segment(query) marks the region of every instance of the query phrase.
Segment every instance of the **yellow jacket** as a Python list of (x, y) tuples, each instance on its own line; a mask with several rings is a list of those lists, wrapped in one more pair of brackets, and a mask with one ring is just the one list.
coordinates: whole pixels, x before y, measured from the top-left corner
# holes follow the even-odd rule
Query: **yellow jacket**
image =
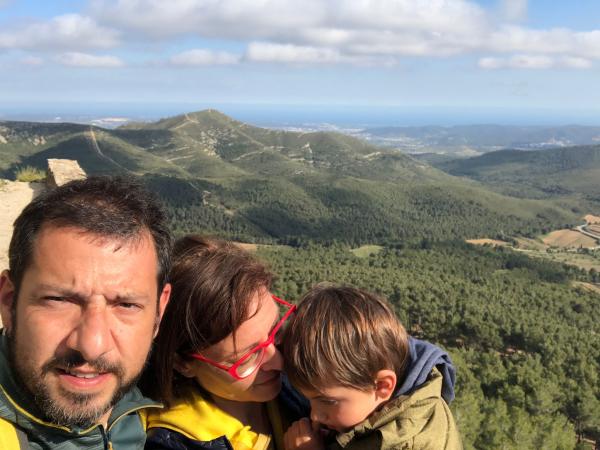
[(283, 425), (278, 405), (276, 401), (267, 402), (267, 411), (273, 432), (273, 436), (257, 433), (234, 417), (223, 411), (211, 402), (204, 399), (198, 391), (191, 389), (189, 393), (168, 409), (158, 410), (147, 410), (144, 417), (148, 431), (157, 428), (161, 428), (173, 431), (193, 440), (203, 442), (209, 442), (224, 436), (235, 450), (267, 450), (272, 441), (276, 449), (283, 450)]

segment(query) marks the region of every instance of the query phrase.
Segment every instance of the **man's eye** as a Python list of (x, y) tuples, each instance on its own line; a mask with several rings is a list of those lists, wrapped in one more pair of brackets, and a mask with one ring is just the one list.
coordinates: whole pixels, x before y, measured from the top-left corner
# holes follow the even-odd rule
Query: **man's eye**
[(44, 300), (53, 301), (65, 301), (66, 299), (65, 297), (55, 296), (47, 296), (43, 297)]
[(126, 302), (122, 302), (117, 305), (121, 308), (129, 310), (140, 309), (140, 307), (139, 305), (135, 303)]

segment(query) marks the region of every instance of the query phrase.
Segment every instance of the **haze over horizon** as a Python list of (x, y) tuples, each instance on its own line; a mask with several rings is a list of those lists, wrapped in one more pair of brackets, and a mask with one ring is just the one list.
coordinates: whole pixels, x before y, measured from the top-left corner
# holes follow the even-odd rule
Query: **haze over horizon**
[(307, 0), (303, 5), (287, 0), (248, 2), (240, 0), (209, 1), (100, 0), (51, 2), (0, 0), (0, 121), (14, 118), (99, 117), (121, 116), (151, 119), (214, 107), (238, 119), (262, 125), (276, 125), (329, 122), (341, 126), (412, 125), (452, 125), (482, 123), (521, 125), (600, 125), (600, 92), (597, 88), (600, 54), (600, 29), (594, 19), (600, 15), (599, 2), (583, 0), (573, 4), (535, 0), (455, 0), (422, 2), (369, 0), (364, 2)]

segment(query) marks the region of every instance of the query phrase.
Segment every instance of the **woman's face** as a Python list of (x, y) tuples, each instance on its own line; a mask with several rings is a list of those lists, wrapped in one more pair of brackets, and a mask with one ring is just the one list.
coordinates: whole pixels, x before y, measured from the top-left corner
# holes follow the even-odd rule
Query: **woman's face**
[[(281, 355), (274, 345), (270, 345), (264, 351), (264, 356), (260, 367), (247, 377), (241, 380), (236, 380), (224, 370), (215, 367), (205, 362), (195, 360), (183, 362), (180, 372), (184, 375), (194, 379), (205, 389), (213, 395), (229, 400), (244, 402), (264, 402), (274, 399), (281, 389), (281, 372), (283, 368), (283, 361)], [(241, 324), (235, 332), (236, 341), (234, 346), (233, 333), (221, 341), (202, 351), (203, 356), (217, 362), (230, 366), (247, 352), (268, 339), (271, 331), (279, 319), (279, 309), (268, 290), (264, 289), (254, 294), (249, 310), (250, 318)]]

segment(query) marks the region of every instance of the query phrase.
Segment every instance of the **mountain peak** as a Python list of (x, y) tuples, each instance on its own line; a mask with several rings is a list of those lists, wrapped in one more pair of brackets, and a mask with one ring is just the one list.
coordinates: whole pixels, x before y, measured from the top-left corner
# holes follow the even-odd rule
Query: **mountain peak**
[(161, 119), (155, 122), (147, 123), (130, 123), (120, 128), (127, 129), (150, 129), (154, 130), (158, 129), (167, 130), (177, 130), (183, 127), (190, 126), (194, 126), (206, 128), (239, 126), (243, 124), (215, 109), (207, 109), (199, 111), (190, 112), (171, 117)]

